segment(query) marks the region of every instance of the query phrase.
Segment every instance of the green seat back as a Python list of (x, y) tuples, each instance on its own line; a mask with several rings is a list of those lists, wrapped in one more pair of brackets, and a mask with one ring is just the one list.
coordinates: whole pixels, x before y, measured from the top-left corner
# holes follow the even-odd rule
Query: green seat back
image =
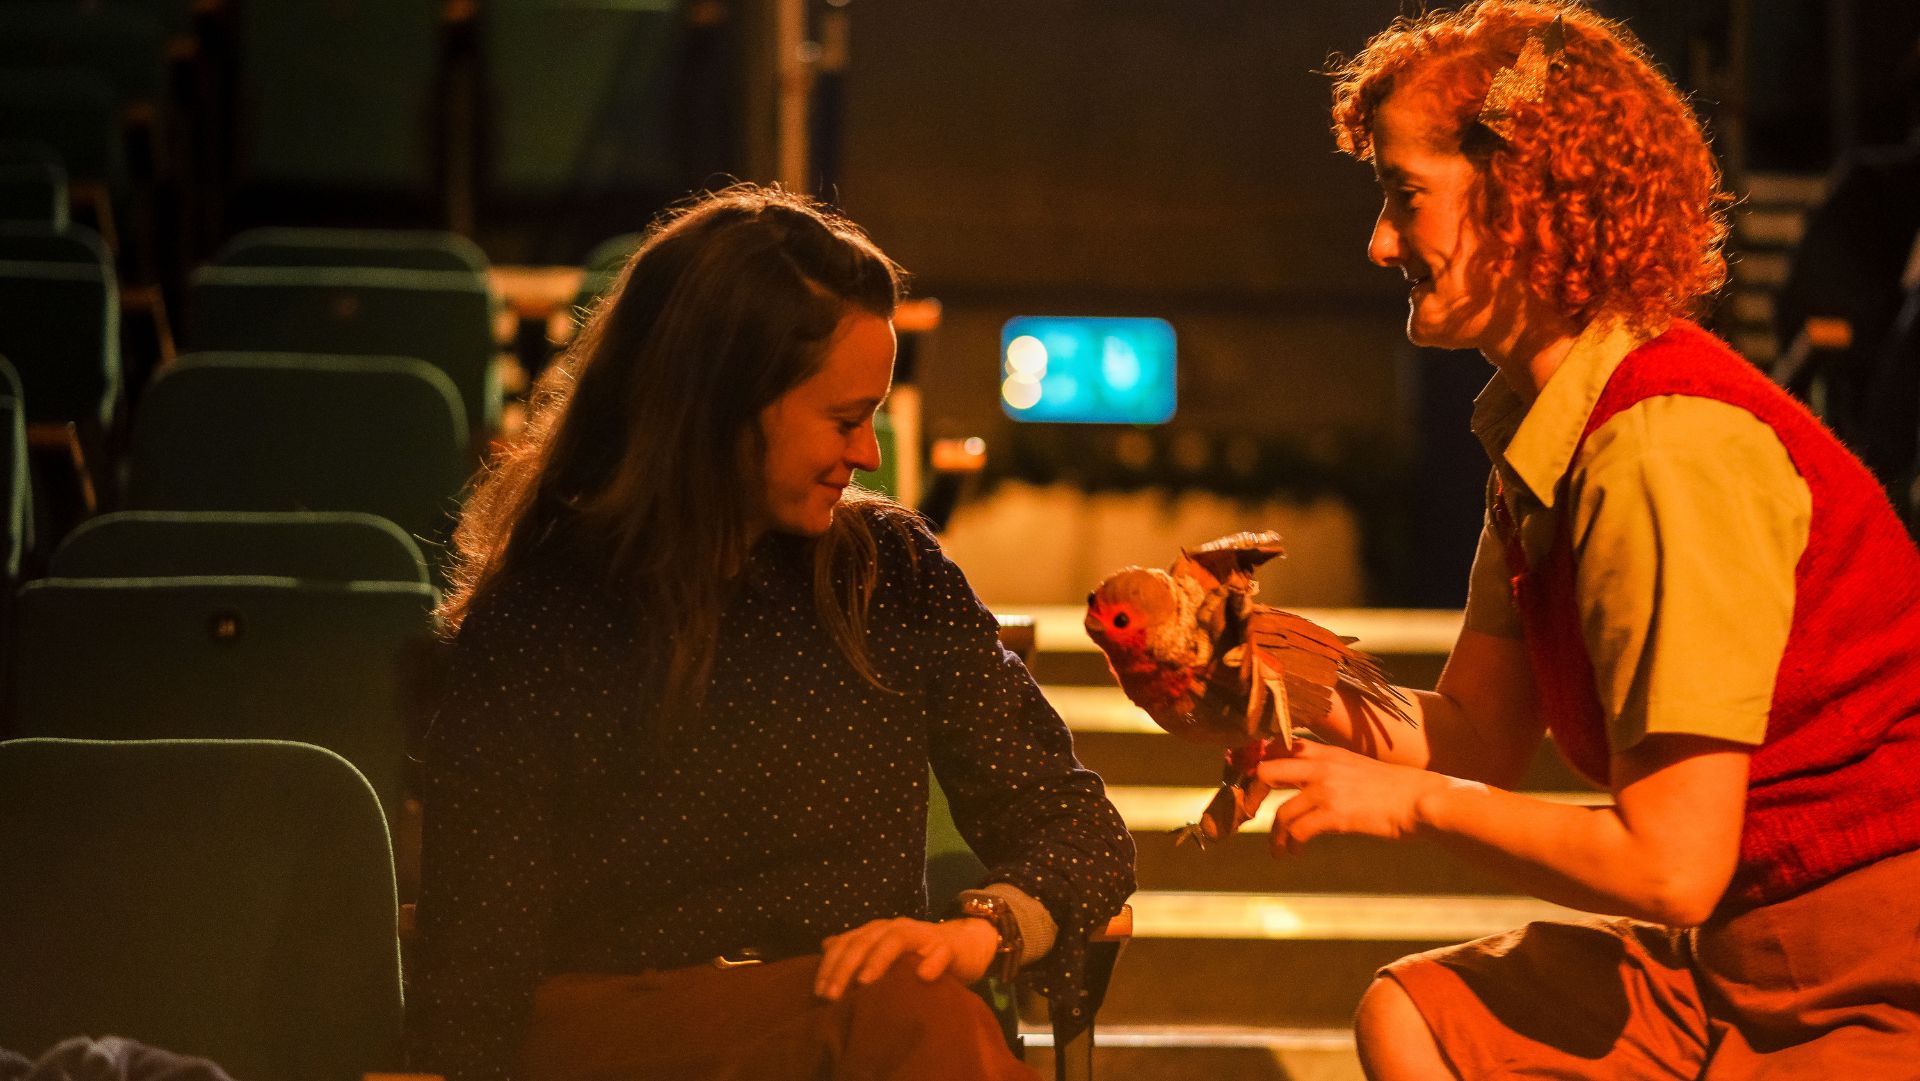
[(84, 522), (59, 543), (47, 568), (50, 576), (85, 578), (192, 576), (280, 576), (304, 580), (429, 582), (426, 566), (417, 544), (392, 522), (374, 515), (352, 512), (264, 512), (124, 511), (99, 516)]
[(125, 10), (139, 11), (157, 23), (164, 33), (172, 37), (188, 37), (194, 29), (196, 7), (204, 7), (195, 0), (116, 0), (113, 6)]
[(24, 388), (29, 421), (109, 423), (117, 409), (121, 391), (118, 293), (112, 262), (103, 249), (92, 250), (92, 259), (80, 258), (98, 238), (76, 226), (65, 230), (14, 224), (0, 229), (0, 352), (14, 364)]
[(212, 263), (219, 266), (379, 268), (471, 274), (483, 282), (490, 266), (484, 252), (472, 241), (455, 233), (431, 230), (390, 230), (278, 227), (265, 227), (248, 230), (235, 237), (213, 257)]
[(114, 272), (113, 255), (99, 234), (87, 226), (71, 224), (60, 226), (37, 222), (0, 221), (0, 260), (88, 265), (98, 265), (110, 274)]
[[(0, 583), (10, 591), (20, 574), (22, 558), (31, 546), (33, 522), (25, 431), (26, 421), (19, 378), (7, 361), (0, 356)], [(0, 628), (0, 644), (7, 641), (7, 632)], [(4, 613), (9, 605), (0, 602), (0, 613)], [(0, 671), (5, 671), (4, 661), (0, 659)]]
[(949, 904), (958, 892), (980, 886), (985, 880), (986, 868), (962, 836), (954, 822), (947, 798), (930, 769), (929, 774), (929, 804), (926, 872), (929, 900), (937, 915), (942, 906)]
[(154, 14), (115, 3), (92, 3), (81, 5), (26, 3), (0, 5), (0, 69), (81, 69), (97, 73), (108, 81), (118, 103), (162, 101), (166, 90), (164, 61), (166, 32)]
[(438, 5), (420, 0), (250, 0), (239, 8), (238, 44), (241, 133), (237, 172), (242, 183), (419, 192), (431, 186), (433, 165), (429, 134), (433, 123), (433, 92), (441, 33)]
[[(33, 514), (24, 407), (20, 398), (18, 378), (4, 358), (0, 358), (0, 686), (13, 683), (14, 589), (23, 572), (23, 562), (33, 547)], [(4, 738), (10, 729), (8, 702), (0, 699), (0, 738)]]
[(679, 0), (627, 0), (621, 3), (582, 3), (575, 0), (492, 0), (485, 8), (483, 44), (494, 106), (490, 116), (488, 176), (493, 192), (508, 199), (578, 198), (598, 193), (635, 191), (676, 192), (687, 186), (669, 149), (674, 118), (669, 97), (674, 69)]
[[(962, 836), (953, 820), (949, 802), (930, 769), (928, 774), (929, 792), (926, 876), (929, 902), (936, 917), (944, 915), (960, 891), (979, 887), (985, 883), (987, 869)], [(981, 996), (993, 1013), (1009, 1046), (1019, 1055), (1021, 1047), (1018, 1032), (1019, 1021), (1011, 989), (992, 984), (980, 989)]]
[(0, 743), (0, 863), (8, 886), (0, 891), (0, 1045), (34, 1058), (67, 1036), (112, 1033), (218, 1062), (235, 1078), (281, 1081), (353, 1081), (367, 1068), (391, 1067), (403, 1017), (391, 848), (374, 794), (352, 766), (326, 750), (292, 743), (171, 741), (123, 743), (25, 739)]
[(898, 498), (898, 437), (891, 417), (884, 409), (874, 415), (875, 434), (881, 453), (881, 467), (873, 472), (860, 472), (855, 479), (860, 485)]
[(572, 311), (576, 328), (584, 322), (584, 317), (612, 287), (620, 272), (644, 240), (643, 233), (627, 233), (610, 238), (596, 245), (583, 262), (582, 267), (585, 272), (573, 302)]
[(99, 73), (79, 68), (30, 70), (0, 69), (0, 140), (41, 144), (54, 150), (72, 180), (106, 182), (114, 192), (123, 191), (126, 181), (117, 95), (111, 80)]
[(490, 297), (485, 280), (465, 272), (436, 272), (379, 268), (209, 266), (192, 276), (187, 339), (193, 350), (321, 353), (338, 355), (414, 357), (434, 365), (453, 381), (472, 431), (491, 433), (499, 428), (501, 393), (491, 326)]
[(302, 582), (288, 578), (179, 578), (131, 579), (44, 578), (28, 582), (17, 593), (19, 667), (13, 729), (17, 735), (105, 739), (200, 738), (289, 739), (324, 746), (353, 762), (368, 778), (386, 806), (396, 810), (402, 793), (405, 737), (411, 723), (428, 709), (433, 594), (425, 584), (385, 582)]
[(58, 161), (10, 161), (0, 158), (0, 222), (22, 222), (62, 228), (70, 224), (70, 206), (65, 169)]
[(127, 506), (136, 510), (357, 511), (387, 517), (436, 556), (451, 529), (457, 497), (468, 471), (466, 429), (452, 385), (444, 374), (422, 361), (404, 358), (213, 354), (182, 357), (149, 386), (134, 424)]

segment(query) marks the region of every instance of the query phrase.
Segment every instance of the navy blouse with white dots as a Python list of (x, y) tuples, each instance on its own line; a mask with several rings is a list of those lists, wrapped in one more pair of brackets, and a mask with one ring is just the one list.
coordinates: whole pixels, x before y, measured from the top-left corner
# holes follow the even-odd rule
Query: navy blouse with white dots
[(1006, 881), (1043, 902), (1061, 930), (1054, 949), (1027, 971), (1071, 1018), (1085, 1004), (1080, 979), (1086, 932), (1112, 916), (1133, 888), (1133, 845), (1099, 778), (1074, 759), (1070, 735), (1017, 658), (998, 645), (995, 620), (917, 520), (897, 530), (872, 509), (880, 579), (868, 612), (867, 655), (886, 691), (869, 684), (833, 646), (815, 615), (807, 541), (776, 535), (762, 542), (722, 622), (707, 699), (658, 745), (647, 733), (634, 619), (591, 567), (545, 556), (477, 598), (457, 636), (451, 689), (425, 741), (426, 825), (417, 945), (410, 975), (409, 1026), (414, 1065), (462, 1081), (511, 1078), (536, 982), (560, 972), (625, 972), (683, 966), (749, 945), (809, 944), (877, 918), (929, 915), (924, 874), (928, 763), (951, 800), (956, 822), (989, 869), (989, 881)]

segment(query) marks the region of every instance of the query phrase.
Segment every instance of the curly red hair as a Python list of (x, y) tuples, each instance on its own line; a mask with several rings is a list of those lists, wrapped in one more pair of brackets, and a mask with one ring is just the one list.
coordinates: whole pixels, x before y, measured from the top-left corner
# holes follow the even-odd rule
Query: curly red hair
[[(1458, 9), (1401, 19), (1371, 39), (1357, 56), (1335, 64), (1332, 118), (1339, 149), (1370, 162), (1374, 112), (1397, 88), (1420, 94), (1434, 123), (1435, 148), (1456, 149), (1476, 162), (1481, 179), (1482, 226), (1498, 244), (1497, 273), (1523, 276), (1529, 292), (1579, 323), (1609, 315), (1649, 329), (1691, 312), (1726, 281), (1724, 191), (1703, 128), (1678, 90), (1654, 66), (1640, 43), (1625, 27), (1566, 0), (1478, 0)], [(1477, 120), (1495, 72), (1514, 63), (1530, 34), (1564, 18), (1565, 48), (1556, 58), (1542, 100), (1515, 107), (1505, 139)]]

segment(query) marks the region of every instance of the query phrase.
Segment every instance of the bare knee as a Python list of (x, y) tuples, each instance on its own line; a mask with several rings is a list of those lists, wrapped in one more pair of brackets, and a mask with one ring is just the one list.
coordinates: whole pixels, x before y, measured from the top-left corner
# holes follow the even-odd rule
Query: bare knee
[(1362, 1066), (1371, 1081), (1450, 1081), (1455, 1075), (1445, 1063), (1426, 1021), (1405, 990), (1396, 980), (1386, 977), (1377, 977), (1362, 996), (1355, 1015), (1356, 1038)]

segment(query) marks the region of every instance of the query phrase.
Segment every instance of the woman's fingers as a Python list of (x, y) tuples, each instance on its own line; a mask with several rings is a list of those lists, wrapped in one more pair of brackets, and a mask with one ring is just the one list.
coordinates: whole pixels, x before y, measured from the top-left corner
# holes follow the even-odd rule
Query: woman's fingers
[(921, 960), (915, 969), (917, 977), (924, 981), (932, 981), (948, 971), (952, 964), (954, 957), (952, 949), (944, 942), (938, 942), (921, 951)]
[(952, 949), (935, 924), (919, 919), (898, 918), (873, 921), (846, 933), (823, 940), (823, 956), (815, 982), (815, 995), (830, 1000), (838, 1000), (852, 983), (868, 984), (877, 980), (905, 954), (910, 952), (921, 955), (915, 971), (924, 979), (934, 979), (951, 968), (954, 958)]
[(1365, 757), (1340, 748), (1305, 739), (1296, 741), (1291, 751), (1260, 761), (1253, 771), (1260, 780), (1274, 787), (1290, 787), (1318, 777), (1327, 769), (1342, 762)]
[(844, 933), (823, 940), (823, 956), (816, 977), (814, 988), (816, 995), (831, 1000), (839, 998), (858, 967), (865, 959), (884, 921), (874, 921)]
[(1276, 856), (1292, 849), (1291, 832), (1294, 823), (1309, 812), (1315, 805), (1315, 798), (1303, 789), (1279, 804), (1276, 808), (1270, 835), (1271, 849)]
[(1328, 809), (1303, 797), (1296, 797), (1280, 809), (1284, 810), (1299, 804), (1297, 812), (1283, 819), (1277, 815), (1270, 836), (1270, 850), (1275, 857), (1290, 853), (1316, 836), (1328, 830), (1332, 824), (1332, 816)]
[(880, 978), (908, 947), (922, 938), (918, 928), (930, 926), (920, 921), (910, 921), (918, 927), (895, 926), (888, 929), (871, 947), (857, 969), (856, 977), (861, 984), (869, 984)]
[(1275, 855), (1294, 849), (1325, 833), (1362, 834), (1398, 841), (1417, 830), (1418, 804), (1423, 794), (1448, 782), (1441, 775), (1410, 767), (1385, 763), (1339, 748), (1302, 742), (1293, 755), (1262, 762), (1257, 770), (1260, 782), (1296, 788), (1299, 793), (1278, 808), (1271, 837)]

